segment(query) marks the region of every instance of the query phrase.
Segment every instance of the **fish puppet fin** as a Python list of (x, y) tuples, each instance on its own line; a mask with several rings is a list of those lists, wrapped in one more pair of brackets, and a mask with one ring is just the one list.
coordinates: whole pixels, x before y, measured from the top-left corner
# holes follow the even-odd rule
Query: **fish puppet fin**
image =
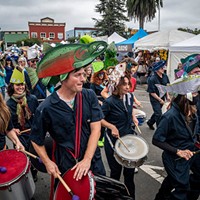
[(155, 84), (159, 91), (159, 95), (161, 99), (168, 91), (167, 88), (168, 87), (160, 84)]
[(34, 89), (39, 80), (39, 78), (38, 78), (36, 70), (30, 67), (25, 67), (26, 70), (30, 79), (31, 83), (32, 89)]

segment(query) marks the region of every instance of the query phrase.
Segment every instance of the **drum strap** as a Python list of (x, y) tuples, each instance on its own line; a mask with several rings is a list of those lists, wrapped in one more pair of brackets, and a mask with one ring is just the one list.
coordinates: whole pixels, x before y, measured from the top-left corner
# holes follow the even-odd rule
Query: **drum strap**
[(114, 146), (110, 138), (106, 132), (106, 136), (111, 147), (115, 152), (115, 150)]
[(68, 149), (67, 150), (74, 158), (77, 162), (78, 157), (79, 159), (80, 151), (80, 145), (81, 135), (82, 119), (82, 94), (81, 92), (77, 94), (76, 103), (76, 127), (75, 144), (75, 149), (74, 153)]

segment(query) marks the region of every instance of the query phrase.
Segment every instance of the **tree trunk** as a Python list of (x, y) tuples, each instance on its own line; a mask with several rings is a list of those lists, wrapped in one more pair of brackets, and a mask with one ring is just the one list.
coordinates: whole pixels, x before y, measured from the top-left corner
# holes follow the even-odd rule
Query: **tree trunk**
[(144, 29), (144, 17), (141, 16), (139, 19), (139, 30), (140, 28)]

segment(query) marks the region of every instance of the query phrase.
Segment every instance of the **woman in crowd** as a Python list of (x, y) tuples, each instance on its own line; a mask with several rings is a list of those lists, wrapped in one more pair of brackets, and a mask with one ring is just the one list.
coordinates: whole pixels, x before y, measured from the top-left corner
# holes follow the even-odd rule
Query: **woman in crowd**
[(24, 148), (20, 141), (19, 140), (17, 136), (18, 130), (14, 129), (12, 123), (10, 119), (10, 113), (9, 109), (6, 104), (1, 94), (0, 95), (0, 150), (5, 150), (7, 148), (6, 145), (6, 136), (13, 142), (16, 148), (16, 149), (20, 150), (24, 150)]
[[(35, 111), (39, 104), (37, 98), (33, 95), (30, 94), (25, 83), (24, 74), (25, 73), (20, 71), (16, 69), (15, 69), (10, 80), (10, 83), (7, 90), (9, 97), (10, 97), (7, 102), (7, 106), (9, 107), (11, 114), (11, 120), (13, 125), (15, 129), (19, 129), (19, 134), (18, 136), (20, 141), (28, 152), (30, 145), (30, 131), (34, 116)], [(37, 182), (37, 172), (32, 166), (31, 171), (35, 182), (36, 180)], [(24, 130), (28, 130), (22, 134), (20, 134), (21, 131), (26, 131)]]
[[(198, 149), (195, 145), (197, 138), (199, 141), (199, 135), (196, 134), (196, 129), (198, 124), (196, 114), (196, 104), (198, 100), (198, 90), (200, 83), (200, 77), (191, 80), (197, 82), (191, 82), (190, 78), (183, 81), (182, 80), (173, 87), (173, 93), (177, 94), (173, 99), (171, 104), (171, 108), (162, 116), (159, 124), (154, 134), (153, 139), (153, 144), (164, 150), (162, 156), (164, 166), (167, 173), (167, 177), (165, 178), (157, 195), (156, 196), (155, 200), (163, 200), (167, 199), (174, 200), (197, 200), (200, 192), (200, 154), (194, 154)], [(191, 169), (192, 173), (189, 173)]]
[(86, 80), (84, 84), (83, 85), (84, 88), (86, 88), (90, 89), (90, 85), (91, 83), (90, 82), (92, 74), (92, 68), (90, 64), (89, 66), (85, 68), (86, 78)]
[(3, 98), (4, 100), (5, 98), (5, 94), (6, 82), (5, 84), (6, 71), (1, 63), (0, 64), (0, 93), (2, 94)]
[[(102, 108), (105, 118), (102, 122), (102, 126), (108, 128), (107, 133), (111, 140), (114, 146), (118, 137), (124, 136), (128, 134), (134, 134), (134, 130), (132, 128), (132, 122), (138, 125), (138, 121), (133, 112), (133, 95), (129, 93), (130, 87), (131, 87), (130, 76), (126, 75), (120, 78), (119, 81), (120, 82), (116, 81), (112, 95), (105, 100), (103, 106), (102, 104)], [(114, 151), (111, 146), (109, 142), (107, 137), (105, 137), (105, 150), (108, 163), (111, 171), (110, 176), (112, 178), (119, 180), (121, 175), (122, 167), (114, 158)], [(135, 195), (134, 174), (134, 168), (128, 168), (124, 167), (124, 181), (129, 191), (132, 198), (135, 199)]]
[(6, 74), (5, 81), (7, 85), (10, 83), (10, 79), (12, 75), (14, 68), (11, 57), (9, 56), (7, 56), (5, 60), (6, 64), (5, 62), (5, 67), (4, 67), (6, 71)]

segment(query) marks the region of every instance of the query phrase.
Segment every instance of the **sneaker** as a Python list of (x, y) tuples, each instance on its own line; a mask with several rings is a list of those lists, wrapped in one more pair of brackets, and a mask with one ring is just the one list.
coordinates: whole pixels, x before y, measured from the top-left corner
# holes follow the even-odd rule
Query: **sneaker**
[(148, 122), (150, 121), (147, 121), (147, 124), (151, 130), (155, 130), (155, 129), (153, 125)]
[(104, 143), (105, 139), (103, 136), (102, 140), (99, 140), (98, 143), (99, 148), (100, 147), (104, 147)]
[(138, 168), (136, 166), (135, 169), (134, 173), (138, 173)]

